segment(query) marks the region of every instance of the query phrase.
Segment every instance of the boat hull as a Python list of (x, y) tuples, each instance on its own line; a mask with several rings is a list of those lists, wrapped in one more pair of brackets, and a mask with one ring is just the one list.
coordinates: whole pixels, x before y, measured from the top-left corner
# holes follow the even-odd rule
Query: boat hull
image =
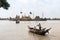
[(39, 31), (38, 29), (34, 30), (35, 29), (30, 29), (29, 32), (30, 32), (41, 35), (45, 35), (47, 33), (44, 31)]
[(49, 31), (51, 28), (45, 30), (41, 29), (42, 30), (31, 28), (32, 27), (27, 27), (29, 28), (29, 32), (36, 33), (34, 34), (44, 35), (49, 32)]

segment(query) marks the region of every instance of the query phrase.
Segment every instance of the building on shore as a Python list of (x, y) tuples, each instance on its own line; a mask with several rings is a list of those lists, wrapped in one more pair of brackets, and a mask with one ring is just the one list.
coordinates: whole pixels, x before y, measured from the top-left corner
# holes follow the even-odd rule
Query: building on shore
[(46, 21), (48, 19), (44, 18), (40, 18), (39, 16), (37, 16), (33, 19), (29, 16), (22, 16), (20, 19), (20, 15), (19, 17), (17, 14), (15, 18), (11, 18), (10, 16), (10, 20), (17, 21), (17, 20), (22, 21)]
[(29, 21), (32, 20), (30, 16), (21, 16), (23, 17), (19, 20), (25, 21)]

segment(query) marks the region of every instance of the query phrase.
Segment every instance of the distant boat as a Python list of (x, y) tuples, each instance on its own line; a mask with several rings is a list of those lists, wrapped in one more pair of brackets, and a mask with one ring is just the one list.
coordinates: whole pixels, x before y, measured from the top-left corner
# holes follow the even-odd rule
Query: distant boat
[[(44, 28), (40, 30), (39, 29), (35, 29), (29, 26), (27, 27), (29, 28), (29, 32), (35, 33), (35, 34), (39, 34), (39, 35), (45, 35), (46, 33), (49, 33), (49, 31), (51, 28), (48, 29)], [(46, 30), (45, 30), (46, 29)]]
[(16, 15), (16, 16), (15, 20), (16, 18), (16, 23), (19, 23), (20, 21), (20, 16)]
[(19, 23), (19, 20), (17, 20), (16, 23)]

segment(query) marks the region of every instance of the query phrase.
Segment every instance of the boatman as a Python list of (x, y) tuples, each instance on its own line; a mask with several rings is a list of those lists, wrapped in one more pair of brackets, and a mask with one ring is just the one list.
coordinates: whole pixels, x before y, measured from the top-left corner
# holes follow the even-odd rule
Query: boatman
[(41, 30), (41, 24), (40, 23), (36, 26), (39, 26), (39, 30)]

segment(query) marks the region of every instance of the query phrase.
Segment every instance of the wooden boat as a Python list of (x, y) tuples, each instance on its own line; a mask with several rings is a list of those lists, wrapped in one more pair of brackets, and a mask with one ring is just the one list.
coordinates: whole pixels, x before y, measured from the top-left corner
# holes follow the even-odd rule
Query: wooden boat
[(28, 25), (29, 31), (30, 32), (41, 35), (46, 35), (44, 34), (49, 33), (49, 31), (51, 28), (48, 29), (44, 28), (40, 30), (39, 29), (35, 29), (29, 26)]

